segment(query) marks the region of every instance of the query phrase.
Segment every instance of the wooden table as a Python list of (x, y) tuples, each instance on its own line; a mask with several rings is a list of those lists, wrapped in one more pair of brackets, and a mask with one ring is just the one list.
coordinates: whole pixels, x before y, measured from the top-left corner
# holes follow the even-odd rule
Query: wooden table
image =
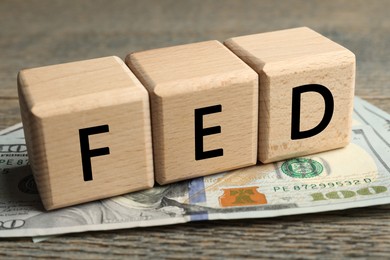
[[(236, 36), (302, 26), (309, 26), (352, 50), (357, 55), (357, 77), (356, 94), (390, 113), (390, 1), (384, 1), (245, 1), (136, 1), (4, 1), (0, 5), (0, 129), (21, 122), (19, 112), (16, 85), (16, 76), (19, 69), (112, 55), (123, 57), (129, 52), (212, 39), (222, 40)], [(63, 235), (34, 245), (30, 239), (0, 239), (0, 258), (36, 256), (46, 257), (87, 258), (119, 258), (127, 256), (142, 258), (231, 258), (246, 257), (279, 258), (390, 257), (390, 205), (324, 213), (265, 219), (198, 222), (171, 226)]]

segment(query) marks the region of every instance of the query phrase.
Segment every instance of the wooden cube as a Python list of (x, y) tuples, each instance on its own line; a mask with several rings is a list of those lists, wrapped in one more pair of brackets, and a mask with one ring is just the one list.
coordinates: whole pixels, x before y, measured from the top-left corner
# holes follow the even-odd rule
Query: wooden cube
[(22, 118), (24, 127), (30, 163), (44, 206), (48, 210), (103, 198), (152, 187), (154, 182), (152, 155), (150, 118), (148, 94), (146, 90), (123, 62), (117, 57), (102, 58), (44, 67), (24, 70), (18, 74), (18, 86)]
[(258, 90), (258, 76), (252, 69), (239, 59), (218, 41), (209, 41), (134, 53), (126, 56), (126, 63), (149, 91), (151, 101), (155, 178), (158, 183), (163, 184), (233, 169), (255, 164), (257, 160)]
[(259, 161), (266, 163), (342, 147), (348, 144), (350, 139), (355, 77), (355, 57), (353, 53), (341, 46), (308, 28), (292, 29), (239, 37), (232, 38), (224, 42), (226, 46), (256, 71), (259, 75), (260, 84), (259, 131)]

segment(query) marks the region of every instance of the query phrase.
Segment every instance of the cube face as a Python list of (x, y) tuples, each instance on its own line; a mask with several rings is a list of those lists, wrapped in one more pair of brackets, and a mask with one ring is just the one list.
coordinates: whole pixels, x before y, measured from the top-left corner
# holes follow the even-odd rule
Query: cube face
[(156, 182), (164, 184), (255, 164), (257, 155), (258, 79), (257, 74), (236, 57), (220, 43), (215, 41), (211, 41), (136, 53), (127, 56), (126, 61), (128, 65), (149, 91), (151, 99), (155, 174)]
[[(259, 129), (259, 160), (264, 163), (305, 155), (342, 147), (348, 144), (350, 138), (355, 76), (355, 57), (351, 52), (308, 28), (297, 28), (288, 30), (233, 38), (225, 41), (225, 45), (259, 73), (260, 86)], [(333, 111), (330, 120), (324, 129), (312, 136), (293, 138), (293, 122), (298, 125), (300, 133), (314, 129), (323, 121), (325, 125), (325, 110), (330, 110), (331, 104), (320, 92), (324, 86), (331, 93), (333, 100)], [(293, 92), (299, 93), (293, 104)], [(300, 91), (306, 88), (312, 88), (306, 92)], [(299, 116), (293, 114), (294, 110), (298, 111)]]
[[(53, 209), (152, 187), (154, 181), (153, 170), (149, 105), (147, 92), (122, 61), (114, 56), (100, 59), (58, 65), (23, 71), (19, 74), (19, 95), (31, 167), (43, 202), (46, 209)], [(91, 174), (90, 179), (86, 178), (88, 172), (84, 167), (90, 163)], [(50, 93), (40, 93), (47, 90), (45, 84), (51, 88)], [(49, 74), (51, 70), (56, 71), (57, 75)], [(94, 153), (100, 149), (100, 155)], [(87, 144), (83, 149), (81, 143)], [(55, 90), (62, 87), (60, 91)]]

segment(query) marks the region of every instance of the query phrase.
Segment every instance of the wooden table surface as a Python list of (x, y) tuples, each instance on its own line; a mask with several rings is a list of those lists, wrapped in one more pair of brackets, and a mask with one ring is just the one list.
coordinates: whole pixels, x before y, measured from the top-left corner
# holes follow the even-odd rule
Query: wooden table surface
[[(123, 58), (129, 52), (213, 39), (222, 40), (236, 36), (302, 26), (308, 26), (352, 50), (357, 55), (357, 75), (356, 94), (390, 113), (390, 1), (206, 1), (6, 1), (2, 0), (0, 7), (0, 129), (20, 122), (16, 85), (16, 75), (20, 69), (105, 56), (116, 55)], [(63, 235), (34, 245), (29, 238), (0, 240), (0, 258), (37, 256), (44, 257), (89, 258), (93, 259), (130, 257), (145, 258), (242, 258), (246, 257), (267, 258), (338, 258), (351, 257), (390, 258), (390, 205), (325, 213), (264, 219), (199, 222), (169, 226)]]

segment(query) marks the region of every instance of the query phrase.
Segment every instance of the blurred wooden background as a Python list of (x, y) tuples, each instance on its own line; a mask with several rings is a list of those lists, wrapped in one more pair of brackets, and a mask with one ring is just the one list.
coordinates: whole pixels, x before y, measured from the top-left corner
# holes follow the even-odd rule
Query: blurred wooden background
[[(16, 85), (16, 75), (20, 69), (112, 55), (124, 58), (128, 52), (214, 39), (222, 41), (230, 37), (302, 26), (310, 27), (353, 51), (357, 57), (357, 71), (356, 94), (390, 113), (390, 1), (218, 1), (43, 1), (9, 1), (1, 0), (0, 8), (0, 129), (20, 122)], [(285, 258), (336, 258), (351, 257), (374, 258), (390, 257), (390, 206), (378, 206), (360, 209), (268, 219), (199, 222), (171, 226), (63, 235), (38, 244), (33, 244), (30, 239), (0, 239), (0, 258), (32, 256), (77, 258), (119, 258), (127, 256), (141, 258), (236, 258), (240, 257)]]

